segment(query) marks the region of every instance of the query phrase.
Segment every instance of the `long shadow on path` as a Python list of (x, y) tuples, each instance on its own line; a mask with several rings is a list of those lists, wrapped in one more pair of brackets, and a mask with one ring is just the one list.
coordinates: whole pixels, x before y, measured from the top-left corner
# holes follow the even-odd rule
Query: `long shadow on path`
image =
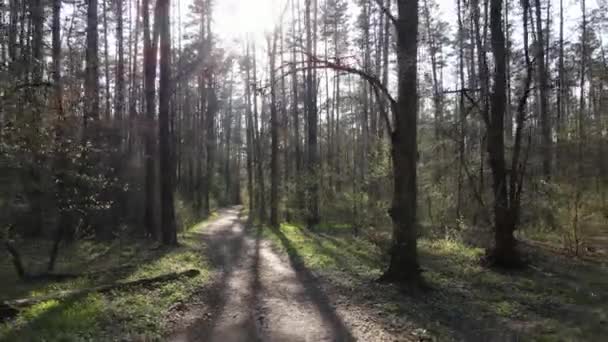
[(273, 229), (272, 233), (276, 235), (287, 252), (289, 262), (295, 273), (297, 279), (304, 289), (304, 295), (313, 303), (321, 317), (322, 321), (329, 327), (331, 336), (329, 340), (336, 341), (353, 341), (355, 340), (350, 330), (336, 312), (334, 308), (331, 304), (331, 300), (318, 285), (318, 280), (310, 270), (306, 267), (302, 258), (287, 237), (278, 229)]
[[(220, 218), (211, 224), (201, 236), (206, 246), (207, 256), (213, 269), (218, 270), (218, 277), (208, 286), (204, 287), (198, 295), (204, 302), (206, 312), (195, 312), (197, 318), (187, 329), (169, 337), (170, 341), (248, 341), (255, 341), (259, 339), (253, 337), (257, 335), (250, 323), (228, 329), (219, 326), (224, 322), (225, 311), (231, 298), (240, 294), (233, 293), (231, 284), (235, 271), (239, 271), (245, 253), (244, 249), (245, 239), (242, 220), (239, 214), (239, 206), (220, 211)], [(249, 336), (249, 339), (242, 339), (243, 336)], [(228, 336), (221, 336), (224, 332)]]
[(214, 341), (229, 342), (252, 341), (353, 341), (354, 337), (330, 304), (330, 300), (317, 285), (317, 280), (304, 265), (301, 258), (287, 239), (281, 232), (275, 232), (289, 252), (289, 262), (283, 259), (269, 247), (269, 243), (261, 238), (262, 228), (247, 223), (238, 215), (240, 208), (236, 207), (222, 212), (220, 218), (207, 229), (202, 238), (207, 247), (207, 253), (213, 267), (218, 270), (216, 280), (210, 285), (202, 289), (199, 298), (206, 304), (195, 313), (197, 317), (186, 330), (168, 338), (173, 341)]

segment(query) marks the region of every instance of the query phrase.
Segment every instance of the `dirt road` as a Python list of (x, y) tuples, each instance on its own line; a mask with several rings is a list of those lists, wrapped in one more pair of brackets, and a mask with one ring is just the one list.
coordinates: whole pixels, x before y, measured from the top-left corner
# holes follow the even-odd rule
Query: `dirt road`
[(201, 304), (188, 307), (182, 316), (183, 326), (176, 334), (170, 337), (170, 341), (213, 341), (224, 342), (247, 341), (350, 341), (354, 339), (347, 327), (331, 305), (331, 302), (320, 289), (314, 276), (305, 268), (294, 265), (271, 249), (269, 243), (261, 239), (260, 231), (255, 228), (248, 228), (243, 218), (239, 216), (239, 207), (220, 211), (220, 217), (206, 228), (203, 236), (212, 264), (218, 271), (211, 286), (207, 287), (201, 295)]

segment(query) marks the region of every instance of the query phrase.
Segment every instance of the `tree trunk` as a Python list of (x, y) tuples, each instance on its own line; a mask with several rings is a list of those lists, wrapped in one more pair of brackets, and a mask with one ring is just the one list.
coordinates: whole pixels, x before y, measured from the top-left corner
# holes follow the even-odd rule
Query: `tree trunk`
[(30, 6), (31, 18), (33, 28), (32, 43), (32, 53), (33, 65), (32, 80), (34, 83), (38, 83), (42, 81), (44, 60), (43, 62), (43, 37), (44, 15), (44, 9), (42, 0), (31, 0)]
[(585, 115), (585, 83), (587, 56), (587, 34), (586, 5), (585, 0), (581, 1), (582, 18), (581, 29), (582, 29), (581, 42), (580, 80), (579, 89), (580, 92), (579, 97), (579, 109), (577, 119), (577, 124), (578, 142), (577, 140), (578, 154), (577, 162), (578, 168), (578, 177), (582, 178), (584, 176), (583, 153), (584, 148), (583, 148), (585, 137), (585, 129), (584, 125)]
[(215, 164), (216, 134), (215, 131), (215, 117), (217, 110), (217, 100), (212, 77), (211, 75), (207, 82), (207, 106), (205, 114), (205, 121), (206, 125), (205, 129), (206, 139), (206, 165), (203, 190), (203, 215), (206, 217), (210, 215), (211, 206), (210, 199), (211, 186), (213, 183)]
[(116, 0), (116, 36), (118, 49), (117, 54), (117, 59), (115, 94), (115, 119), (120, 121), (124, 117), (125, 93), (125, 78), (124, 80), (125, 69), (123, 35), (123, 0)]
[(111, 113), (110, 88), (110, 70), (109, 61), (108, 38), (107, 8), (106, 4), (108, 0), (101, 0), (103, 3), (103, 23), (104, 45), (104, 69), (105, 77), (104, 81), (105, 89), (104, 96), (105, 94), (105, 113), (104, 118), (108, 123), (110, 120)]
[(249, 49), (249, 42), (247, 42), (246, 55), (246, 76), (244, 88), (245, 88), (246, 102), (247, 107), (246, 110), (246, 132), (247, 154), (247, 160), (248, 198), (249, 212), (251, 216), (255, 214), (254, 192), (253, 177), (254, 169), (253, 171), (254, 149), (253, 120), (251, 106), (252, 106), (251, 95), (250, 65), (251, 61)]
[(229, 82), (228, 101), (228, 106), (226, 110), (224, 123), (225, 122), (224, 128), (226, 137), (224, 168), (225, 192), (225, 199), (226, 203), (233, 204), (232, 201), (233, 196), (232, 195), (233, 188), (232, 181), (231, 163), (232, 127), (232, 110), (233, 81), (234, 83), (232, 71)]
[(466, 88), (464, 72), (464, 27), (462, 17), (463, 17), (461, 0), (457, 0), (458, 36), (458, 72), (460, 89), (458, 107), (459, 132), (458, 145), (458, 156), (459, 160), (457, 182), (457, 193), (456, 216), (457, 220), (461, 218), (461, 213), (463, 186), (463, 171), (466, 154), (465, 146), (466, 136), (466, 116), (468, 112), (465, 108), (465, 92), (464, 88)]
[(542, 172), (545, 179), (549, 179), (551, 174), (552, 160), (552, 143), (551, 122), (548, 107), (548, 77), (545, 62), (545, 58), (544, 43), (541, 12), (541, 5), (540, 0), (535, 0), (536, 23), (537, 29), (536, 59), (537, 67), (540, 107), (541, 142)]
[(148, 236), (154, 238), (158, 238), (158, 226), (155, 218), (157, 193), (156, 191), (156, 170), (155, 168), (156, 140), (154, 136), (155, 120), (155, 91), (156, 69), (156, 44), (152, 42), (150, 27), (150, 7), (149, 0), (142, 0), (142, 13), (143, 35), (144, 45), (143, 49), (144, 77), (145, 109), (146, 124), (143, 127), (145, 155), (145, 200), (144, 223)]
[[(268, 45), (270, 69), (270, 90), (271, 102), (270, 106), (271, 114), (271, 137), (272, 141), (271, 152), (271, 187), (270, 200), (271, 204), (270, 223), (272, 227), (278, 228), (279, 224), (278, 203), (279, 173), (278, 152), (279, 138), (278, 134), (279, 127), (276, 100), (276, 75), (275, 64), (277, 45), (277, 33), (276, 31), (270, 39), (269, 37)], [(271, 38), (273, 42), (269, 42)]]
[(490, 253), (492, 261), (496, 266), (511, 267), (519, 263), (519, 256), (516, 250), (516, 241), (513, 234), (516, 227), (516, 222), (510, 209), (513, 203), (509, 203), (507, 184), (507, 176), (504, 146), (504, 118), (506, 99), (506, 55), (505, 40), (502, 23), (502, 0), (491, 0), (490, 7), (490, 13), (491, 45), (495, 68), (493, 76), (494, 80), (491, 101), (491, 110), (490, 115), (487, 119), (487, 146), (493, 181), (494, 207), (495, 244), (493, 249)]
[(311, 20), (311, 12), (312, 0), (306, 0), (305, 6), (306, 34), (306, 50), (308, 55), (307, 62), (308, 73), (307, 74), (306, 85), (307, 97), (306, 95), (307, 107), (307, 140), (308, 146), (307, 173), (309, 186), (308, 187), (308, 203), (307, 224), (308, 228), (314, 228), (320, 221), (319, 213), (318, 156), (317, 133), (318, 121), (317, 117), (316, 80), (314, 69), (313, 56), (314, 52), (313, 48), (313, 30), (312, 26), (317, 24)]
[(417, 283), (420, 279), (420, 269), (417, 258), (417, 172), (416, 168), (417, 158), (417, 128), (418, 106), (417, 88), (418, 16), (418, 0), (398, 0), (397, 46), (398, 82), (398, 96), (396, 108), (393, 112), (394, 128), (391, 137), (391, 154), (393, 161), (393, 170), (394, 182), (392, 206), (389, 213), (393, 223), (393, 239), (390, 254), (390, 265), (380, 280), (402, 283)]
[[(300, 139), (300, 124), (298, 107), (299, 103), (298, 78), (298, 75), (296, 71), (296, 65), (297, 61), (296, 52), (297, 45), (292, 43), (292, 72), (291, 70), (292, 78), (292, 88), (293, 92), (292, 109), (293, 133), (293, 141), (295, 153), (295, 177), (294, 175), (295, 183), (295, 189), (296, 207), (299, 211), (303, 208), (304, 200), (304, 193), (302, 187), (302, 161)], [(294, 21), (292, 25), (292, 32), (294, 36), (296, 35), (295, 14), (295, 10), (294, 1), (291, 2), (292, 17), (294, 17)]]
[(171, 95), (170, 89), (171, 75), (171, 50), (169, 12), (170, 12), (170, 0), (157, 0), (159, 26), (160, 44), (160, 72), (159, 95), (159, 140), (160, 162), (159, 172), (160, 180), (161, 222), (162, 242), (166, 245), (177, 245), (177, 239), (173, 193), (173, 177), (171, 161), (171, 152), (170, 143), (171, 139), (169, 129), (170, 121), (169, 104)]
[[(213, 183), (215, 163), (216, 137), (215, 126), (215, 116), (217, 112), (218, 106), (214, 80), (214, 75), (212, 71), (207, 77), (207, 83), (206, 98), (207, 106), (205, 114), (205, 121), (206, 125), (205, 129), (206, 151), (206, 168), (204, 180), (203, 194), (204, 200), (203, 213), (205, 217), (209, 216), (211, 208), (210, 201), (210, 188)], [(211, 18), (211, 4), (208, 0), (205, 5), (207, 15), (205, 33), (206, 31), (205, 43), (207, 50), (211, 51), (212, 47)]]
[(562, 170), (562, 163), (561, 159), (562, 155), (562, 147), (564, 135), (563, 129), (564, 115), (565, 115), (564, 106), (565, 89), (566, 83), (564, 77), (565, 77), (564, 58), (564, 15), (563, 0), (560, 0), (560, 7), (559, 42), (558, 72), (558, 83), (557, 106), (556, 131), (557, 131), (556, 162), (556, 170)]
[(63, 92), (61, 72), (61, 39), (60, 35), (61, 29), (60, 23), (61, 13), (61, 0), (53, 0), (52, 25), (52, 54), (53, 68), (52, 72), (54, 85), (54, 103), (57, 115), (57, 123), (55, 129), (55, 140), (56, 152), (54, 169), (57, 189), (56, 194), (57, 207), (59, 215), (54, 237), (54, 241), (47, 267), (48, 271), (52, 271), (54, 267), (59, 245), (64, 235), (64, 232), (69, 230), (69, 226), (68, 199), (66, 195), (65, 175), (68, 167), (68, 160), (66, 154), (67, 146), (64, 134), (65, 119), (63, 107)]
[(257, 183), (257, 193), (258, 215), (261, 222), (266, 222), (267, 216), (265, 196), (265, 185), (263, 169), (263, 161), (261, 135), (261, 126), (258, 130), (258, 102), (257, 98), (258, 86), (257, 73), (256, 50), (255, 44), (253, 46), (253, 54), (252, 58), (253, 66), (253, 77), (251, 86), (253, 87), (253, 140), (255, 147), (254, 161), (256, 169)]
[(85, 109), (84, 122), (85, 130), (87, 129), (88, 121), (99, 119), (99, 80), (98, 45), (98, 19), (97, 0), (88, 0), (87, 14), (86, 47), (85, 87)]

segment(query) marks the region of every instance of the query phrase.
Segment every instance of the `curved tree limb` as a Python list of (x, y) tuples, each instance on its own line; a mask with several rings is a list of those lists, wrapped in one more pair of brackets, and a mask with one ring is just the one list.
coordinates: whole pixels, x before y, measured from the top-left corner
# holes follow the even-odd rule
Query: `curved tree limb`
[[(310, 55), (314, 64), (312, 66), (313, 69), (330, 69), (360, 76), (371, 85), (379, 99), (382, 96), (386, 97), (389, 101), (391, 112), (395, 115), (397, 111), (397, 102), (393, 96), (390, 93), (387, 88), (378, 77), (355, 67), (341, 64), (339, 60), (335, 62), (323, 59), (316, 56)], [(293, 68), (280, 76), (275, 82), (296, 72), (311, 69), (304, 65), (303, 67)], [(393, 131), (388, 114), (385, 110), (381, 110), (381, 115), (382, 115), (388, 130), (392, 133)], [(284, 64), (278, 68), (285, 68)], [(304, 62), (300, 62), (299, 63), (304, 64)], [(306, 52), (303, 53), (308, 55)]]

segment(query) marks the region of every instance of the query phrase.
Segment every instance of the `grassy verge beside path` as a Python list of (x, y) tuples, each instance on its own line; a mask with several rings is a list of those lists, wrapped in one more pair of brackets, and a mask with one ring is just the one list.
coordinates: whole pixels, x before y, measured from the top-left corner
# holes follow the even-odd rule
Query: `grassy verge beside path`
[[(0, 261), (0, 300), (44, 296), (58, 291), (91, 287), (113, 282), (136, 280), (189, 269), (198, 269), (201, 273), (193, 278), (184, 278), (147, 287), (114, 291), (107, 294), (91, 294), (61, 301), (51, 300), (33, 306), (21, 312), (17, 318), (9, 322), (0, 323), (0, 341), (36, 341), (127, 340), (159, 340), (168, 329), (167, 314), (172, 307), (186, 300), (209, 279), (209, 268), (200, 239), (200, 234), (208, 222), (200, 222), (180, 234), (180, 246), (176, 248), (164, 248), (146, 241), (117, 241), (107, 244), (85, 241), (79, 242), (62, 250), (57, 265), (57, 271), (94, 273), (87, 276), (64, 282), (24, 283), (18, 280), (7, 257)], [(44, 260), (49, 246), (39, 244), (20, 246), (25, 261)], [(38, 266), (30, 263), (29, 267), (34, 269)]]
[(532, 266), (527, 270), (514, 273), (501, 273), (482, 268), (478, 261), (483, 251), (455, 241), (422, 239), (419, 243), (420, 259), (425, 278), (433, 290), (427, 293), (414, 295), (404, 294), (390, 286), (377, 284), (373, 281), (379, 276), (385, 261), (379, 248), (365, 239), (354, 237), (346, 227), (321, 227), (313, 232), (296, 225), (284, 224), (278, 230), (264, 229), (264, 236), (271, 240), (276, 248), (311, 270), (327, 283), (336, 296), (345, 297), (349, 308), (359, 308), (363, 312), (375, 312), (379, 321), (385, 322), (388, 329), (409, 329), (413, 331), (425, 331), (436, 340), (515, 340), (566, 341), (600, 341), (608, 334), (608, 271), (606, 264), (577, 260), (527, 245), (532, 259)]

